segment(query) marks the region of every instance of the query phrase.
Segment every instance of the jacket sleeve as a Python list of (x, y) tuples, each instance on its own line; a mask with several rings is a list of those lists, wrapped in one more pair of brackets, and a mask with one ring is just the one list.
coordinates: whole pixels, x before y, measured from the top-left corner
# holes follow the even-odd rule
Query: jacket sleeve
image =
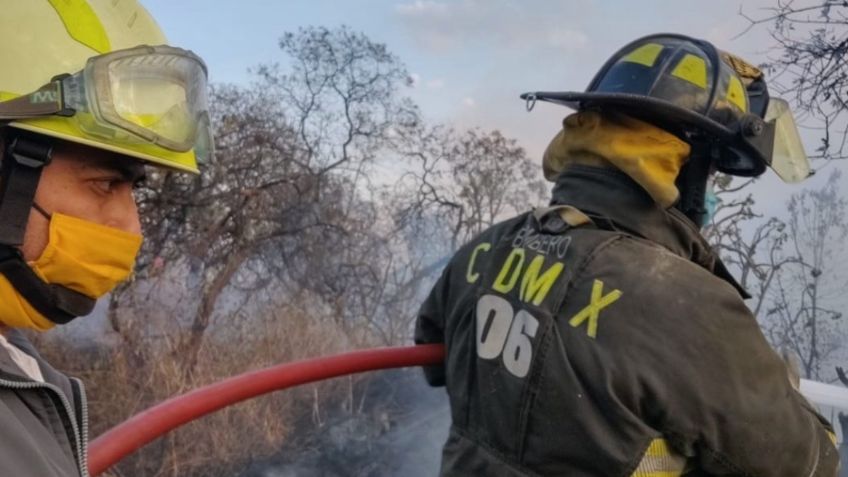
[[(449, 265), (444, 271), (431, 290), (428, 296), (421, 306), (417, 317), (414, 338), (416, 344), (424, 344), (445, 343), (446, 300), (448, 299), (449, 283)], [(431, 386), (445, 386), (445, 369), (444, 365), (423, 366), (425, 378)]]
[(603, 363), (597, 373), (607, 376), (616, 399), (656, 430), (679, 452), (697, 462), (699, 468), (711, 475), (776, 476), (835, 476), (840, 458), (830, 435), (832, 428), (791, 385), (784, 362), (769, 346), (756, 321), (734, 288), (698, 266), (666, 253), (646, 253), (620, 242), (617, 252), (629, 257), (633, 272), (602, 265), (569, 296), (589, 295), (592, 278), (602, 278), (608, 290), (615, 288), (622, 292), (621, 298), (599, 312), (597, 339), (585, 347), (594, 362)]

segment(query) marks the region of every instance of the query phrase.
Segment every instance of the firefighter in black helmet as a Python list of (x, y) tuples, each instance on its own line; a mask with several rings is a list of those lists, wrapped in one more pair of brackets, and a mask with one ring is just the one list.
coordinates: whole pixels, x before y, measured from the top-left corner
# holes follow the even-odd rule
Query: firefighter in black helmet
[(448, 388), (453, 423), (443, 452), (442, 475), (674, 476), (679, 475), (834, 476), (839, 463), (831, 426), (815, 412), (789, 381), (784, 363), (769, 347), (743, 300), (747, 296), (699, 233), (709, 217), (710, 177), (717, 171), (743, 176), (759, 176), (769, 166), (788, 182), (807, 178), (810, 169), (787, 103), (769, 96), (762, 71), (706, 42), (671, 33), (645, 37), (622, 48), (605, 64), (585, 92), (538, 92), (522, 95), (530, 108), (539, 99), (575, 108), (543, 155), (544, 176), (555, 183), (551, 204), (493, 226), (458, 251), (421, 307), (415, 332), (416, 343), (446, 343), (446, 364), (424, 369), (429, 383)]

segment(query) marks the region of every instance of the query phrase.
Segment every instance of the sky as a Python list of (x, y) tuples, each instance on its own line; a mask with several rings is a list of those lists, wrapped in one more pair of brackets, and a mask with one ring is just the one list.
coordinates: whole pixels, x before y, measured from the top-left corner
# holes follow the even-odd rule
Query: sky
[[(277, 44), (283, 33), (307, 26), (348, 26), (386, 45), (406, 64), (416, 83), (409, 93), (431, 119), (468, 127), (497, 128), (521, 140), (529, 150), (539, 153), (557, 128), (566, 108), (542, 104), (529, 115), (517, 95), (530, 90), (583, 90), (602, 63), (622, 45), (644, 34), (667, 31), (684, 33), (716, 42), (719, 46), (742, 55), (761, 57), (767, 46), (762, 35), (752, 34), (733, 40), (748, 24), (739, 14), (740, 1), (697, 2), (656, 0), (635, 2), (588, 0), (551, 1), (483, 0), (434, 1), (430, 0), (310, 1), (247, 0), (224, 2), (217, 0), (142, 0), (174, 45), (191, 49), (202, 56), (209, 66), (211, 82), (249, 83), (251, 67), (284, 60)], [(758, 4), (745, 4), (745, 12), (757, 13)]]
[[(224, 2), (219, 0), (141, 0), (158, 22), (173, 45), (191, 49), (204, 58), (210, 69), (210, 81), (247, 84), (251, 81), (250, 69), (258, 65), (285, 61), (277, 45), (282, 34), (306, 26), (348, 26), (384, 44), (404, 62), (415, 81), (408, 93), (420, 106), (427, 119), (464, 128), (500, 129), (506, 136), (516, 138), (533, 160), (538, 160), (569, 110), (562, 106), (539, 103), (530, 114), (518, 97), (521, 92), (546, 90), (583, 91), (596, 71), (619, 47), (643, 35), (660, 32), (682, 33), (709, 41), (756, 64), (764, 63), (776, 48), (764, 26), (744, 33), (750, 22), (744, 17), (765, 18), (774, 0), (724, 0), (700, 1), (666, 0), (612, 1), (590, 0), (365, 0), (357, 1), (245, 0)], [(781, 208), (790, 192), (800, 190), (798, 186), (785, 189), (771, 172), (756, 187), (765, 207)], [(805, 134), (809, 151), (817, 145), (815, 135)], [(824, 180), (825, 173), (812, 180), (813, 185)]]

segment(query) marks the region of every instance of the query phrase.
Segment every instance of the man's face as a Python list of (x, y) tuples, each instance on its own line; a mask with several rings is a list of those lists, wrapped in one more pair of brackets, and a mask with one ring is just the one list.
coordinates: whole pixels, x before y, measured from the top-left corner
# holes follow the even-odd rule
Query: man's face
[[(141, 233), (141, 228), (136, 203), (132, 192), (133, 186), (143, 175), (143, 166), (137, 161), (118, 154), (68, 142), (59, 141), (54, 149), (52, 159), (43, 171), (35, 197), (35, 202), (49, 214), (59, 213), (133, 233)], [(49, 236), (49, 220), (33, 208), (30, 213), (23, 244), (21, 248), (26, 261), (36, 260), (46, 247)]]

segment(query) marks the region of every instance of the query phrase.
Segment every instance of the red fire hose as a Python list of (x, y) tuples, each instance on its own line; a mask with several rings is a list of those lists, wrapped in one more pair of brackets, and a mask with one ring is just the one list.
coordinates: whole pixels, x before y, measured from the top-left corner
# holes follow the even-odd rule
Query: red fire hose
[(184, 424), (225, 407), (263, 394), (307, 383), (360, 372), (382, 369), (439, 364), (444, 360), (444, 348), (441, 344), (404, 347), (382, 348), (364, 350), (284, 364), (242, 374), (170, 399), (136, 415), (101, 435), (91, 443), (89, 457), (89, 470), (92, 476), (96, 477), (124, 457), (168, 432)]

